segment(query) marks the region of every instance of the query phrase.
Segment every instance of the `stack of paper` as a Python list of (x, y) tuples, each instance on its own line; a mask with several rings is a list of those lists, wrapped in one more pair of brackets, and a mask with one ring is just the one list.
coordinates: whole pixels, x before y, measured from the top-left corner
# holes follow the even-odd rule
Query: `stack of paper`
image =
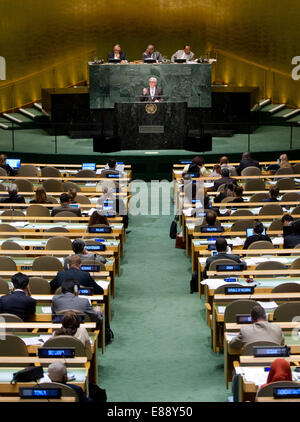
[(52, 313), (51, 308), (51, 306), (42, 306), (41, 308), (43, 313), (47, 314), (51, 314)]
[(269, 310), (276, 309), (278, 306), (276, 302), (275, 301), (271, 301), (267, 302), (257, 301), (258, 304), (262, 306), (265, 310)]

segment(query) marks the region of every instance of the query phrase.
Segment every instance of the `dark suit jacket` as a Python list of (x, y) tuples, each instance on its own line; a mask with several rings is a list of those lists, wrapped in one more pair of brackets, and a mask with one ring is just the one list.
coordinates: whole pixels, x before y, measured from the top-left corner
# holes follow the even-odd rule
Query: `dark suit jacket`
[(6, 197), (0, 201), (2, 203), (25, 203), (25, 201), (24, 197), (18, 194), (16, 195), (14, 195)]
[(253, 235), (248, 237), (245, 242), (244, 245), (243, 249), (248, 249), (249, 246), (253, 243), (257, 241), (268, 241), (272, 243), (272, 242), (269, 236), (267, 235), (261, 235), (255, 234)]
[(216, 260), (219, 259), (231, 259), (235, 261), (239, 264), (243, 264), (244, 265), (244, 269), (246, 269), (247, 266), (246, 263), (240, 260), (239, 256), (231, 254), (225, 253), (218, 253), (217, 255), (209, 257), (206, 261), (205, 268), (202, 275), (204, 279), (207, 278), (207, 272), (211, 263)]
[[(129, 61), (126, 55), (127, 54), (121, 51), (120, 52), (120, 58), (121, 60), (125, 60)], [(114, 52), (112, 52), (108, 54), (107, 60), (109, 61), (109, 59), (114, 59)]]
[(241, 175), (242, 170), (248, 167), (252, 166), (260, 168), (259, 163), (258, 161), (251, 159), (249, 160), (241, 160), (241, 161), (238, 167), (236, 168), (238, 175)]
[(293, 233), (284, 237), (284, 248), (286, 249), (290, 249), (294, 248), (297, 244), (300, 244), (300, 234)]
[(76, 216), (81, 217), (81, 212), (80, 208), (75, 208), (71, 207), (68, 205), (64, 205), (62, 206), (58, 206), (53, 208), (52, 211), (51, 216), (55, 216), (56, 214), (60, 212), (67, 211), (74, 213)]
[(96, 294), (100, 294), (100, 295), (104, 293), (102, 287), (98, 286), (98, 285), (90, 275), (89, 272), (83, 271), (80, 270), (74, 267), (73, 267), (66, 271), (59, 271), (56, 276), (50, 283), (51, 289), (55, 291), (57, 288), (61, 286), (62, 282), (69, 279), (73, 279), (77, 280), (80, 284), (81, 285), (85, 287), (93, 287), (94, 289), (94, 293)]
[(141, 101), (154, 102), (157, 100), (161, 101), (163, 100), (162, 95), (163, 97), (163, 89), (157, 86), (155, 88), (155, 94), (153, 98), (150, 95), (150, 89), (151, 88), (147, 87), (147, 91), (146, 95), (142, 95), (141, 100)]
[(79, 402), (80, 403), (86, 403), (93, 402), (93, 400), (89, 398), (88, 399), (86, 395), (83, 391), (81, 387), (74, 384), (72, 384), (66, 383), (65, 385), (70, 387), (74, 390), (75, 390), (78, 396)]
[(0, 313), (10, 313), (18, 316), (24, 321), (28, 321), (31, 315), (34, 315), (36, 310), (36, 300), (31, 297), (26, 296), (25, 292), (21, 291), (15, 291), (10, 294), (5, 295), (0, 298)]
[(17, 171), (12, 168), (12, 167), (7, 164), (3, 164), (5, 165), (1, 165), (0, 167), (6, 170), (6, 171), (9, 176), (15, 176), (17, 173)]
[(216, 191), (222, 184), (226, 184), (233, 183), (235, 185), (237, 185), (237, 180), (233, 178), (229, 177), (222, 177), (221, 179), (217, 179), (214, 183), (213, 190)]

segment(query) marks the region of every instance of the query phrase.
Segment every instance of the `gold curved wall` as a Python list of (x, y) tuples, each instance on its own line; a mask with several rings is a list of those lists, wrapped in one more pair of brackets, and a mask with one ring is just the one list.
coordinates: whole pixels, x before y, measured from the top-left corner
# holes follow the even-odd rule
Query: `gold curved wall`
[(218, 50), (218, 63), (214, 71), (217, 80), (223, 80), (230, 83), (252, 85), (259, 84), (262, 96), (268, 95), (275, 101), (283, 101), (300, 106), (299, 83), (291, 79), (291, 58), (299, 54), (300, 29), (298, 23), (300, 12), (300, 3), (295, 0), (278, 1), (270, 0), (257, 1), (249, 0), (90, 0), (1, 0), (0, 11), (0, 56), (6, 57), (7, 67), (7, 81), (0, 81), (0, 111), (27, 103), (40, 97), (40, 87), (46, 85), (59, 87), (70, 85), (87, 77), (86, 60), (95, 56), (104, 59), (114, 43), (119, 42), (130, 59), (139, 59), (147, 44), (152, 42), (160, 52), (168, 57), (185, 43), (191, 44), (193, 50), (198, 57), (209, 50)]

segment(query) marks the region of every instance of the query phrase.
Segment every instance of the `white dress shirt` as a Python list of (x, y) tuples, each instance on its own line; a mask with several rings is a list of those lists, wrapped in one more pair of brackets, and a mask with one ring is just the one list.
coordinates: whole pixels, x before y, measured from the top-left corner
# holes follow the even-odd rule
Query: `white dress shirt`
[(155, 95), (155, 86), (154, 88), (150, 87), (150, 95), (152, 99)]

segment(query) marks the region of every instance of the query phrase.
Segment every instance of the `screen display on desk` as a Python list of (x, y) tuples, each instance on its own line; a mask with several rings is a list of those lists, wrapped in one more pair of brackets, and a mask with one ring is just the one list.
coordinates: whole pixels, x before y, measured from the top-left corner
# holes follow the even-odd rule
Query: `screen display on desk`
[[(253, 228), (247, 228), (246, 231), (246, 235), (247, 237), (252, 236), (254, 235), (254, 231)], [(266, 229), (265, 227), (262, 233), (262, 235), (266, 235)]]
[(273, 397), (276, 398), (282, 398), (280, 399), (287, 398), (300, 398), (300, 387), (276, 387), (274, 388), (273, 389)]
[(232, 294), (248, 294), (252, 295), (254, 292), (254, 286), (240, 287), (234, 287), (226, 286), (225, 289), (225, 294), (231, 295)]
[(87, 251), (104, 251), (106, 250), (106, 246), (102, 244), (103, 245), (99, 244), (101, 245), (86, 245), (85, 248)]
[(75, 356), (75, 348), (73, 347), (66, 347), (62, 348), (56, 347), (42, 347), (38, 349), (38, 356), (41, 358), (74, 358)]
[(120, 174), (108, 174), (107, 173), (106, 178), (119, 178), (123, 176)]
[(236, 314), (236, 323), (239, 324), (247, 324), (252, 323), (252, 318), (250, 314)]
[(82, 170), (91, 170), (95, 171), (96, 169), (96, 163), (82, 163)]
[(93, 272), (99, 272), (100, 270), (100, 265), (94, 264), (96, 265), (81, 265), (81, 269), (82, 271)]
[(80, 288), (79, 291), (79, 295), (81, 295), (92, 296), (94, 293), (94, 289), (92, 288)]
[(220, 265), (216, 265), (216, 270), (219, 271), (242, 271), (243, 269), (243, 265), (238, 264), (236, 265), (224, 265), (218, 264)]
[(192, 160), (182, 160), (181, 159), (180, 164), (191, 164), (192, 162)]
[(21, 164), (21, 159), (6, 159), (6, 164), (10, 166), (11, 168), (15, 169), (19, 169)]
[(256, 357), (286, 357), (290, 356), (290, 347), (286, 346), (271, 347), (261, 346), (254, 346), (253, 349), (253, 355)]
[(26, 387), (20, 387), (19, 390), (19, 394), (20, 398), (25, 399), (57, 399), (61, 398), (61, 389), (59, 388), (46, 388), (38, 387), (34, 388)]
[(111, 227), (89, 227), (89, 233), (111, 233), (112, 231)]
[(217, 232), (224, 232), (224, 228), (222, 227), (217, 226), (213, 227), (201, 227), (201, 231), (202, 233)]

